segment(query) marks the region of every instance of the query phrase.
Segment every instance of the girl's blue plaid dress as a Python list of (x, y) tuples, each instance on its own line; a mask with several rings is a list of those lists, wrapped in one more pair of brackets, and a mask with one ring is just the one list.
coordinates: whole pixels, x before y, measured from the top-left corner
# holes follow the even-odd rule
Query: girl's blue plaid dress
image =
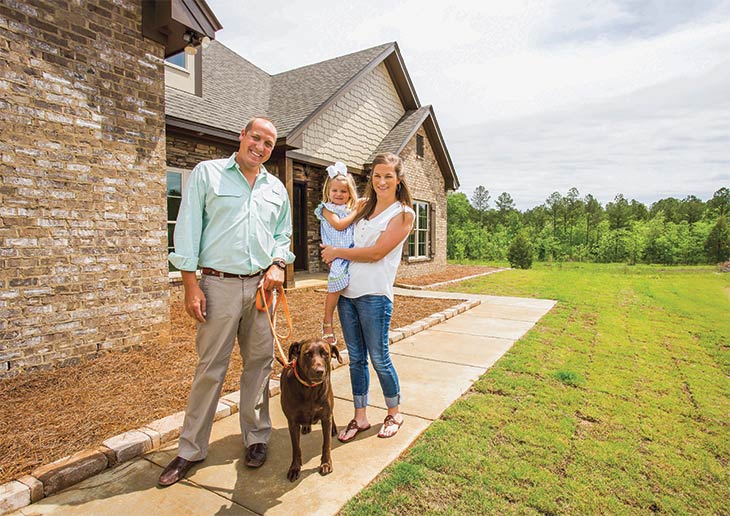
[[(346, 206), (329, 203), (320, 203), (315, 210), (315, 215), (321, 222), (320, 230), (321, 234), (321, 239), (324, 244), (344, 248), (349, 248), (354, 246), (354, 229), (352, 224), (348, 226), (345, 230), (339, 231), (334, 228), (322, 215), (322, 209), (325, 208), (341, 218), (345, 217), (349, 212)], [(328, 278), (328, 292), (338, 292), (344, 289), (349, 283), (349, 260), (337, 258), (330, 265), (330, 270)]]

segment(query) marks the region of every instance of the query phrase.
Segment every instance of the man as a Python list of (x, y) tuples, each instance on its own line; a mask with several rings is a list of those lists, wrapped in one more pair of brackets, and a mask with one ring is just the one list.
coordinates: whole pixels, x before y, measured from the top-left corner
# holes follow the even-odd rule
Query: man
[[(206, 459), (214, 415), (236, 337), (244, 364), (240, 385), (240, 425), (246, 453), (245, 462), (248, 467), (259, 467), (264, 463), (271, 430), (268, 383), (273, 361), (273, 338), (266, 315), (255, 308), (255, 293), (260, 284), (268, 290), (282, 286), (286, 263), (293, 263), (294, 255), (289, 251), (292, 227), (290, 202), (284, 185), (262, 166), (270, 156), (277, 138), (276, 128), (270, 120), (258, 117), (251, 120), (241, 132), (239, 151), (229, 158), (202, 162), (193, 169), (185, 189), (174, 235), (175, 252), (170, 254), (170, 262), (181, 271), (185, 295), (185, 311), (199, 322), (196, 346), (199, 359), (187, 405), (177, 456), (160, 475), (159, 484), (168, 487), (183, 478), (192, 465)], [(195, 273), (198, 267), (202, 273), (199, 285)]]

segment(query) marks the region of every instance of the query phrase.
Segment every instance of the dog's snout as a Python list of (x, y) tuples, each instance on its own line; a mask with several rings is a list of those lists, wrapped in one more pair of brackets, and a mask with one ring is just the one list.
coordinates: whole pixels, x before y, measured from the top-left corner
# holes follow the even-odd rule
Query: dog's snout
[(319, 378), (323, 377), (326, 373), (326, 368), (324, 363), (314, 363), (311, 369), (312, 374), (319, 377)]

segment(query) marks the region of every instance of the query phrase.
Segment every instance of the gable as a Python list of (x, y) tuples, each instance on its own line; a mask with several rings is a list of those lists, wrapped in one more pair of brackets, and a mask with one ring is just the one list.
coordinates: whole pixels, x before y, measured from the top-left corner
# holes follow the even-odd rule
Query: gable
[[(408, 141), (400, 153), (400, 157), (403, 159), (405, 172), (409, 188), (414, 199), (440, 203), (445, 202), (445, 196), (446, 186), (443, 172), (436, 157), (432, 143), (425, 128), (421, 125)], [(417, 156), (416, 143), (417, 135), (424, 139), (423, 156)]]
[(381, 62), (378, 66), (364, 76), (343, 95), (314, 119), (303, 132), (301, 153), (316, 158), (328, 161), (341, 161), (353, 168), (361, 169), (371, 154), (404, 114), (405, 110), (386, 65)]

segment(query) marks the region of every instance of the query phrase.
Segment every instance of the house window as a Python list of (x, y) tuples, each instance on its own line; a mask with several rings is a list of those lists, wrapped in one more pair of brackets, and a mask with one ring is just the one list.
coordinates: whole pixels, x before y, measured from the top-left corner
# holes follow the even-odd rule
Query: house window
[[(179, 211), (182, 198), (183, 187), (189, 173), (188, 171), (177, 169), (169, 169), (167, 172), (167, 221), (168, 245), (168, 253), (174, 251), (174, 247), (173, 238), (176, 221)], [(170, 265), (170, 270), (176, 270), (171, 264)]]
[(409, 238), (408, 245), (409, 246), (408, 253), (410, 258), (425, 258), (429, 256), (429, 238), (430, 232), (429, 207), (429, 203), (420, 201), (414, 201), (413, 206), (415, 213), (415, 218), (414, 229)]
[(418, 134), (416, 136), (416, 155), (421, 158), (425, 157), (424, 156), (424, 139), (422, 135)]
[(169, 87), (199, 96), (203, 95), (202, 94), (201, 65), (202, 67), (201, 52), (198, 52), (195, 56), (181, 52), (165, 59), (164, 75), (165, 85)]
[(184, 51), (179, 53), (171, 56), (165, 59), (165, 62), (179, 67), (187, 70), (186, 55)]

